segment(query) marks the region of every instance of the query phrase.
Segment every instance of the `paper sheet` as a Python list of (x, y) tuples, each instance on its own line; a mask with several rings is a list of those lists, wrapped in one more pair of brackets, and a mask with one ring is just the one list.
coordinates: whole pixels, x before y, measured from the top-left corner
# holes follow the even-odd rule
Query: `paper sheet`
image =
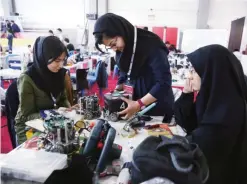
[(26, 125), (35, 129), (39, 131), (44, 132), (45, 130), (44, 126), (43, 125), (44, 121), (40, 119), (34, 119), (36, 120), (32, 120), (25, 123)]

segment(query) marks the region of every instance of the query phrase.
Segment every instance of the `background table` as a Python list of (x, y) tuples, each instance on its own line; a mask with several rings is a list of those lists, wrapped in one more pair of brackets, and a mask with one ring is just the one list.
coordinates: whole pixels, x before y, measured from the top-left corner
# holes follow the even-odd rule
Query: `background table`
[(0, 77), (3, 79), (12, 79), (19, 78), (20, 74), (21, 76), (22, 71), (20, 70), (16, 70), (8, 68), (9, 69), (4, 69), (0, 70)]

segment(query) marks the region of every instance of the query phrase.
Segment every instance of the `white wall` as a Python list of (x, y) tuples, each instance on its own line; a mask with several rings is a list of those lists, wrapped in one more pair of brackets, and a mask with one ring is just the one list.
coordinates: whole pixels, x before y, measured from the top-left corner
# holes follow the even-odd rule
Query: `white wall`
[(218, 29), (226, 29), (230, 30), (231, 25), (231, 21), (242, 17), (247, 16), (247, 0), (211, 0), (210, 3), (209, 17), (208, 22), (209, 28)]
[(84, 25), (84, 0), (15, 0), (16, 4), (16, 10), (19, 14), (24, 16), (24, 21), (25, 27), (48, 28), (54, 29), (59, 27), (64, 28), (76, 28), (77, 25)]
[(4, 12), (2, 0), (0, 0), (0, 16), (4, 16)]
[(12, 4), (10, 0), (0, 0), (0, 16), (10, 16), (11, 8), (12, 8)]
[(197, 27), (195, 28), (200, 29), (207, 29), (208, 27), (207, 23), (209, 15), (210, 4), (210, 0), (199, 0), (198, 10), (197, 19)]
[[(133, 24), (141, 26), (171, 26), (178, 27), (182, 29), (187, 28), (196, 28), (198, 7), (199, 0), (109, 0), (108, 5), (108, 12), (115, 13), (124, 17), (130, 21)], [(153, 16), (149, 20), (148, 15), (155, 15)], [(154, 9), (151, 13), (150, 9)]]
[(182, 48), (181, 46), (181, 48), (183, 52), (188, 53), (192, 52), (201, 47), (202, 47), (213, 44), (219, 44), (225, 47), (228, 47), (229, 35), (229, 31), (228, 31), (224, 29), (223, 30), (219, 29), (220, 30), (214, 29), (188, 29), (183, 32)]

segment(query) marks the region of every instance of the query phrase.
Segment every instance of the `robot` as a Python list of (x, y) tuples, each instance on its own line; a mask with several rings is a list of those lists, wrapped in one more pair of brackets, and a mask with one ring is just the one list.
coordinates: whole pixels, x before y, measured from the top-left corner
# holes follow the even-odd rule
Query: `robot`
[(69, 154), (77, 150), (78, 150), (79, 146), (80, 146), (79, 142), (79, 138), (75, 131), (74, 124), (73, 120), (71, 120), (56, 112), (52, 110), (47, 110), (42, 113), (42, 116), (44, 120), (45, 133), (40, 135), (38, 141), (38, 148), (49, 152), (53, 152), (65, 154)]
[(128, 104), (121, 99), (121, 97), (124, 97), (128, 99), (132, 96), (131, 95), (123, 92), (124, 93), (116, 92), (112, 92), (104, 95), (104, 101), (105, 107), (103, 109), (103, 117), (110, 121), (115, 122), (119, 120), (119, 116), (118, 116), (117, 112), (119, 112), (127, 108)]
[(99, 118), (101, 116), (101, 112), (99, 104), (99, 99), (96, 94), (92, 96), (85, 96), (80, 98), (79, 101), (80, 108), (78, 112), (79, 114), (84, 113), (84, 119), (91, 120), (95, 118)]

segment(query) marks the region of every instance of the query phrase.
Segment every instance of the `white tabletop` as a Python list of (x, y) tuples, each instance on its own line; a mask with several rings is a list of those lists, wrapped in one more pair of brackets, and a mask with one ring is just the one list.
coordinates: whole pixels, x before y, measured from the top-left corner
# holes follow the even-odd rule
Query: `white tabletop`
[(79, 62), (70, 66), (64, 66), (65, 70), (66, 69), (78, 68), (83, 69), (83, 64), (89, 63), (89, 59), (88, 61)]
[[(120, 132), (123, 127), (125, 124), (126, 123), (122, 121), (118, 122), (111, 122), (109, 121), (112, 127), (116, 129), (117, 133), (114, 143), (118, 144), (122, 146), (122, 153), (120, 159), (121, 163), (130, 162), (131, 162), (133, 153), (138, 145), (145, 139), (149, 136), (147, 130), (141, 129), (139, 130), (137, 135), (132, 138), (129, 138), (121, 136)], [(105, 184), (115, 184), (117, 181), (117, 177), (111, 176), (103, 178), (100, 179), (100, 183)], [(186, 135), (185, 133), (180, 126), (169, 127), (173, 134), (178, 135), (184, 136)], [(163, 117), (153, 117), (153, 120), (149, 121), (151, 122), (146, 122), (146, 125), (159, 124), (163, 123), (162, 122)]]
[[(125, 124), (127, 122), (122, 121), (116, 122), (112, 122), (108, 121), (114, 129), (115, 128), (117, 132), (116, 137), (114, 143), (118, 144), (122, 146), (122, 153), (120, 158), (120, 162), (122, 163), (129, 162), (132, 160), (132, 156), (134, 151), (139, 144), (146, 138), (149, 136), (147, 131), (143, 129), (139, 130), (137, 136), (136, 134), (133, 138), (123, 137), (121, 134), (121, 130)], [(80, 119), (82, 118), (82, 116), (75, 113), (75, 111), (71, 111), (73, 112), (61, 113), (63, 112), (59, 112), (69, 118), (74, 119), (75, 122)], [(114, 177), (110, 176), (109, 177), (101, 178), (99, 183), (108, 184), (116, 183), (117, 177)], [(174, 127), (170, 127), (170, 129), (173, 133), (174, 134), (184, 136), (186, 135), (182, 129), (178, 126), (172, 126)], [(162, 122), (163, 117), (152, 117), (154, 118), (150, 122), (146, 122), (146, 125), (159, 124), (163, 123)], [(29, 125), (30, 127), (30, 123), (35, 125), (36, 123), (37, 125), (37, 120), (32, 120), (34, 121), (29, 121)]]
[(8, 69), (4, 69), (0, 70), (0, 76), (4, 78), (2, 79), (9, 79), (7, 78), (11, 79), (15, 78), (19, 78), (20, 74), (21, 76), (22, 71), (20, 70), (16, 70), (9, 68)]

